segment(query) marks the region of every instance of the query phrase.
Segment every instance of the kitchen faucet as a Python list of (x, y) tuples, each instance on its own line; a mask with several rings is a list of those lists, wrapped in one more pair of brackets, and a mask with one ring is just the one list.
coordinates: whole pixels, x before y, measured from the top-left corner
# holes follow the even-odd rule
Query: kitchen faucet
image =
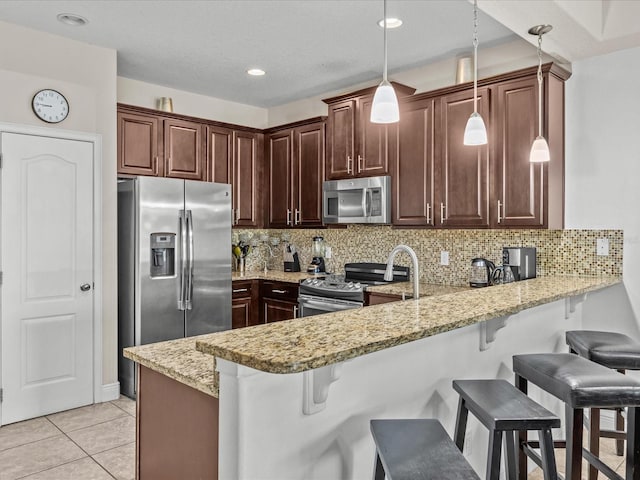
[(394, 247), (394, 248), (389, 255), (386, 266), (386, 270), (384, 276), (384, 281), (389, 281), (393, 280), (393, 261), (397, 253), (401, 251), (404, 251), (410, 255), (413, 267), (413, 297), (416, 301), (419, 297), (419, 273), (418, 260), (415, 252), (411, 247), (401, 244)]

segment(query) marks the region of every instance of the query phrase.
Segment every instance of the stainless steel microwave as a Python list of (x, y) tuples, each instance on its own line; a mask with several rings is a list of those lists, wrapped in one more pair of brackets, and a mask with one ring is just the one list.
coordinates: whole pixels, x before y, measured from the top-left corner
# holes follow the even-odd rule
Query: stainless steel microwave
[(378, 224), (391, 224), (391, 181), (390, 176), (370, 177), (328, 181), (323, 182), (323, 224), (344, 224), (355, 223)]

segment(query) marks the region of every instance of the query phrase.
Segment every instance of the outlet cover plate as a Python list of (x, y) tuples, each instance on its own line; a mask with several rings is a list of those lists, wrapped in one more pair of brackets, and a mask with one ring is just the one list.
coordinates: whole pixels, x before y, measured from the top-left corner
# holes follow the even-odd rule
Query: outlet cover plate
[(597, 241), (596, 250), (596, 254), (599, 256), (608, 256), (609, 254), (609, 239), (607, 238), (598, 238)]
[(449, 252), (447, 251), (441, 251), (441, 253), (440, 264), (445, 266), (449, 265)]

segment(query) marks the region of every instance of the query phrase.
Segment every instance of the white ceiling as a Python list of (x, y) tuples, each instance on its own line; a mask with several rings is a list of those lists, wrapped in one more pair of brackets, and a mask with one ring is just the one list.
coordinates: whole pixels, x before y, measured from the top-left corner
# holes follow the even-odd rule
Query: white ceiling
[[(125, 77), (259, 107), (270, 107), (368, 82), (374, 84), (381, 79), (383, 34), (376, 22), (382, 18), (382, 0), (211, 0), (207, 1), (93, 0), (1, 0), (0, 20), (118, 50), (118, 75)], [(551, 23), (555, 29), (544, 37), (543, 49), (552, 56), (566, 63), (591, 56), (640, 45), (640, 0), (479, 0), (480, 56), (483, 48), (509, 42), (517, 35), (535, 45), (537, 39), (526, 33), (530, 26)], [(471, 0), (388, 0), (388, 15), (400, 17), (405, 23), (401, 28), (389, 31), (389, 75), (471, 52), (473, 9)], [(75, 13), (87, 18), (90, 22), (84, 27), (71, 27), (55, 20), (58, 13)], [(249, 67), (259, 67), (268, 71), (265, 77), (250, 77), (245, 73)]]
[[(383, 17), (383, 0), (297, 0), (135, 1), (5, 1), (0, 2), (0, 19), (85, 42), (118, 50), (118, 75), (129, 78), (255, 106), (269, 107), (366, 82), (378, 82), (382, 75), (383, 31), (376, 23)], [(397, 16), (405, 22), (401, 28), (388, 31), (389, 71), (402, 71), (470, 51), (472, 42), (473, 6), (465, 0), (388, 0), (388, 16)], [(495, 45), (512, 40), (515, 34), (481, 12), (479, 30), (481, 46)], [(90, 22), (81, 28), (65, 25), (55, 20), (58, 13), (75, 13), (87, 18)], [(265, 77), (249, 77), (245, 71), (250, 67), (260, 67), (268, 72)]]

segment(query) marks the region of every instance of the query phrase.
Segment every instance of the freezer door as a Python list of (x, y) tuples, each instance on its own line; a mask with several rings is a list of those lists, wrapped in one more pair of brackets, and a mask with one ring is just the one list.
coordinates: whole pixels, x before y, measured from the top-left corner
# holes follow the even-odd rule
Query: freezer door
[[(179, 309), (181, 269), (183, 262), (183, 246), (184, 240), (180, 227), (180, 212), (184, 210), (184, 180), (149, 177), (138, 177), (138, 197), (138, 277), (140, 294), (137, 304), (136, 344), (144, 344), (184, 337), (184, 312)], [(173, 263), (166, 268), (166, 261)], [(162, 251), (166, 248), (174, 251)]]
[(192, 181), (185, 181), (185, 207), (186, 211), (189, 251), (187, 258), (186, 336), (191, 336), (231, 329), (231, 194), (230, 185)]

